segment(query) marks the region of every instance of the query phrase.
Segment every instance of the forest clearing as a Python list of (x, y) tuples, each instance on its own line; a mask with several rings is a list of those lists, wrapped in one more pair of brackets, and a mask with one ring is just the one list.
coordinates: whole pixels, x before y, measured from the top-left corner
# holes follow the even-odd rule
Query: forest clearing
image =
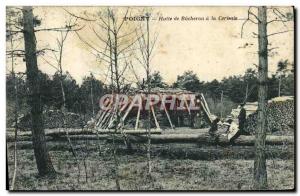
[(6, 137), (7, 189), (11, 191), (266, 191), (295, 191), (296, 168), (296, 111), (294, 45), (294, 6), (222, 7), (95, 7), (7, 6), (6, 11)]

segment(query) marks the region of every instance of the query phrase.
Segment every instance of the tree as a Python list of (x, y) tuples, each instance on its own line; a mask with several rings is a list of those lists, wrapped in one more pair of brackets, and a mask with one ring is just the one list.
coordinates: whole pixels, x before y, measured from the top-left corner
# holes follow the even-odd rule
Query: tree
[(278, 63), (276, 74), (272, 74), (271, 78), (269, 78), (268, 85), (268, 99), (274, 98), (275, 97), (284, 95), (287, 96), (293, 96), (294, 94), (294, 78), (293, 67), (293, 63), (288, 62), (288, 60), (280, 60)]
[[(145, 55), (145, 65), (146, 77), (147, 91), (146, 93), (149, 97), (151, 93), (151, 82), (150, 63), (150, 57), (151, 53), (150, 48), (150, 27), (149, 25), (150, 13), (146, 13), (146, 34), (147, 38), (145, 42), (145, 39), (143, 39), (144, 43)], [(152, 110), (154, 116), (154, 110), (152, 106), (151, 107), (150, 105), (151, 109), (149, 108), (148, 113), (147, 132), (148, 133), (147, 136), (148, 143), (147, 148), (147, 152), (148, 170), (148, 174), (151, 174), (152, 169), (151, 164), (151, 110)]]
[(282, 78), (285, 74), (285, 73), (287, 70), (288, 60), (282, 61), (284, 60), (282, 60), (278, 62), (277, 67), (277, 71), (278, 81), (279, 79), (278, 84), (278, 97), (282, 96), (281, 95), (281, 90)]
[[(159, 72), (151, 73), (151, 58), (153, 55), (153, 50), (157, 40), (157, 34), (154, 34), (153, 39), (150, 31), (150, 27), (151, 17), (153, 17), (153, 12), (152, 14), (150, 9), (142, 10), (141, 15), (143, 19), (140, 24), (140, 28), (136, 30), (136, 35), (139, 39), (138, 38), (137, 46), (139, 53), (134, 56), (137, 61), (137, 65), (141, 66), (145, 70), (146, 81), (141, 82), (138, 77), (133, 68), (132, 62), (130, 62), (131, 67), (134, 74), (136, 78), (138, 83), (138, 87), (142, 89), (148, 98), (151, 94), (152, 88), (158, 87), (162, 88), (166, 86), (162, 81), (162, 78)], [(147, 122), (146, 126), (147, 134), (147, 157), (148, 171), (148, 175), (151, 175), (152, 170), (151, 161), (151, 118), (152, 114), (156, 124), (157, 128), (160, 128), (156, 120), (154, 108), (151, 104), (148, 109), (147, 116)], [(141, 104), (138, 112), (136, 124), (136, 130), (138, 127), (138, 121), (140, 116)]]
[(216, 101), (220, 99), (220, 94), (222, 90), (224, 90), (222, 85), (221, 87), (221, 83), (217, 80), (215, 79), (210, 82), (206, 82), (204, 85), (204, 90), (206, 93), (207, 94), (211, 97), (212, 97), (213, 100)]
[(106, 91), (104, 84), (101, 81), (96, 79), (92, 73), (90, 76), (84, 77), (83, 81), (80, 87), (80, 93), (82, 96), (83, 102), (85, 103), (84, 105), (85, 109), (89, 114), (93, 113), (93, 110), (97, 111), (97, 110), (101, 109), (99, 108), (99, 104), (98, 102), (101, 96), (102, 96), (106, 93), (107, 89)]
[(18, 102), (20, 106), (24, 104), (25, 104), (26, 90), (26, 85), (25, 81), (22, 77), (23, 75), (18, 74), (15, 72), (14, 71), (15, 75), (14, 77), (12, 72), (10, 72), (6, 77), (6, 98), (11, 101), (14, 101), (15, 99), (16, 94), (15, 87), (15, 81), (17, 84), (18, 88), (17, 90)]
[[(133, 50), (132, 46), (138, 41), (139, 37), (133, 37), (136, 30), (135, 26), (132, 27), (132, 23), (128, 23), (127, 16), (129, 13), (129, 7), (122, 10), (107, 7), (100, 12), (96, 14), (96, 18), (91, 20), (89, 19), (83, 19), (83, 17), (77, 17), (87, 22), (92, 21), (98, 29), (93, 27), (92, 30), (97, 40), (91, 43), (85, 39), (77, 32), (76, 33), (80, 40), (87, 45), (100, 64), (104, 63), (107, 65), (111, 81), (110, 87), (111, 85), (112, 94), (118, 95), (128, 88), (128, 84), (126, 80), (125, 74), (129, 64), (128, 60), (132, 55)], [(115, 106), (112, 113), (111, 120), (115, 125), (115, 132), (113, 135), (113, 142), (117, 133), (119, 130), (124, 137), (124, 141), (127, 145), (129, 147), (126, 137), (122, 130), (124, 124), (120, 109), (116, 101), (118, 101), (116, 95), (114, 102)], [(114, 142), (113, 143), (114, 172), (117, 191), (121, 189), (119, 180), (118, 171), (119, 164), (116, 153), (117, 148)], [(98, 43), (99, 45), (93, 44)]]
[(40, 97), (40, 93), (39, 78), (38, 74), (39, 72), (37, 64), (36, 47), (36, 43), (34, 27), (34, 18), (33, 14), (32, 7), (23, 7), (22, 11), (23, 15), (23, 32), (24, 36), (25, 52), (26, 70), (29, 92), (29, 99), (28, 99), (31, 111), (32, 127), (32, 141), (39, 175), (44, 176), (55, 175), (55, 171), (53, 166), (51, 160), (46, 144), (45, 135), (43, 124), (42, 111), (42, 105)]
[[(56, 62), (55, 65), (54, 65), (44, 58), (43, 57), (44, 61), (57, 70), (56, 74), (58, 74), (59, 88), (61, 92), (61, 99), (57, 102), (62, 104), (60, 104), (60, 108), (63, 116), (62, 118), (63, 122), (63, 129), (66, 128), (67, 101), (66, 97), (67, 97), (65, 88), (63, 83), (65, 78), (63, 76), (63, 51), (65, 42), (70, 31), (78, 31), (82, 28), (78, 29), (74, 29), (73, 27), (77, 26), (77, 18), (75, 18), (73, 23), (73, 21), (71, 17), (66, 23), (64, 28), (60, 29), (45, 29), (48, 30), (52, 30), (59, 31), (60, 33), (60, 38), (57, 38), (56, 40), (58, 48), (58, 57), (55, 53), (57, 52), (54, 50), (50, 49), (54, 54)], [(67, 128), (65, 129), (68, 142), (71, 148), (72, 152), (77, 164), (79, 174), (77, 175), (80, 176), (80, 167), (78, 158), (74, 148), (69, 137)], [(70, 83), (75, 85), (76, 87), (76, 81), (71, 79)], [(72, 89), (68, 88), (69, 92), (71, 90), (72, 94), (77, 94), (75, 93), (77, 92), (74, 93), (74, 89)], [(66, 76), (72, 78), (67, 72)], [(70, 104), (73, 106), (74, 101)]]
[(39, 70), (38, 78), (39, 76), (40, 86), (41, 101), (44, 106), (50, 107), (55, 103), (53, 97), (55, 97), (55, 95), (53, 95), (53, 82), (48, 75), (40, 71)]
[[(288, 29), (286, 23), (293, 20), (293, 13), (288, 12), (284, 13), (276, 7), (272, 7), (268, 8), (264, 6), (257, 7), (249, 7), (247, 14), (247, 18), (244, 22), (241, 29), (241, 37), (243, 37), (243, 32), (244, 26), (248, 21), (258, 26), (258, 33), (252, 32), (255, 38), (258, 38), (258, 80), (258, 108), (257, 129), (255, 139), (255, 149), (254, 172), (254, 189), (267, 189), (267, 177), (265, 148), (266, 130), (267, 126), (266, 117), (267, 91), (268, 77), (268, 56), (272, 56), (272, 50), (276, 50), (276, 47), (268, 48), (268, 41), (269, 37), (285, 33), (293, 30)], [(267, 34), (267, 25), (276, 22), (282, 23), (286, 30)], [(267, 20), (267, 10), (270, 10), (271, 15), (269, 20)], [(257, 9), (257, 14), (253, 13), (253, 9)]]
[(291, 73), (289, 74), (282, 79), (282, 88), (281, 93), (284, 95), (289, 96), (293, 96), (295, 95), (294, 86), (295, 82), (294, 84), (294, 78), (295, 78), (293, 73)]
[(163, 82), (163, 79), (159, 71), (155, 71), (154, 73), (150, 75), (150, 84), (151, 88), (155, 88), (160, 87), (158, 88), (163, 88), (167, 87), (167, 84)]
[[(12, 51), (10, 55), (11, 55), (11, 74), (12, 78), (13, 88), (10, 93), (12, 93), (14, 98), (14, 122), (14, 126), (15, 130), (14, 137), (15, 142), (14, 143), (14, 171), (11, 186), (11, 190), (14, 190), (14, 187), (17, 175), (17, 169), (18, 171), (17, 164), (17, 150), (18, 122), (19, 105), (18, 86), (18, 79), (15, 72), (14, 63), (14, 52), (13, 54), (14, 46), (14, 37), (12, 34), (9, 38), (11, 51)], [(12, 16), (13, 16), (16, 14), (12, 11), (8, 12), (8, 21), (10, 21)], [(9, 31), (11, 31), (10, 25), (8, 25)]]
[[(79, 102), (82, 96), (78, 96), (79, 92), (79, 87), (75, 79), (68, 73), (70, 72), (66, 72), (62, 74), (60, 72), (56, 72), (53, 76), (51, 88), (51, 92), (52, 96), (51, 98), (52, 102), (52, 106), (53, 106), (58, 109), (62, 109), (64, 107), (69, 111), (76, 112), (78, 111), (74, 103)], [(65, 91), (62, 91), (62, 86), (64, 90)], [(64, 96), (65, 98), (62, 97)]]
[(267, 89), (268, 67), (268, 49), (267, 26), (267, 10), (265, 6), (261, 6), (263, 7), (258, 7), (258, 38), (259, 56), (258, 79), (259, 86), (258, 87), (258, 115), (256, 136), (255, 145), (255, 149), (254, 172), (254, 189), (267, 189), (267, 179), (265, 143), (266, 135), (267, 123), (266, 119)]
[(247, 69), (243, 77), (244, 84), (247, 86), (244, 85), (245, 93), (245, 97), (243, 102), (247, 102), (248, 101), (252, 102), (257, 101), (257, 74), (256, 70), (250, 68), (248, 69)]
[(201, 83), (197, 75), (192, 71), (186, 71), (181, 75), (177, 76), (177, 80), (173, 85), (173, 87), (186, 89), (187, 90), (195, 92), (201, 91), (201, 87), (203, 83)]
[(243, 79), (244, 78), (240, 75), (236, 76), (231, 76), (223, 78), (220, 85), (221, 86), (220, 88), (224, 91), (224, 95), (228, 96), (231, 100), (232, 101), (236, 103), (241, 103), (244, 101), (245, 93), (245, 88)]

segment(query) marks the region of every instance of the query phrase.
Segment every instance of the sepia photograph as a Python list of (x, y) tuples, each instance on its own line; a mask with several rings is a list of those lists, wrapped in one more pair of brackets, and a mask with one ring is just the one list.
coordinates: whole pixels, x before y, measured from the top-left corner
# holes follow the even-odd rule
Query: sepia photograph
[(5, 80), (6, 84), (6, 182), (8, 191), (141, 191), (195, 191), (199, 192), (216, 191), (296, 191), (296, 123), (295, 20), (295, 6), (100, 6), (28, 6), (6, 6)]

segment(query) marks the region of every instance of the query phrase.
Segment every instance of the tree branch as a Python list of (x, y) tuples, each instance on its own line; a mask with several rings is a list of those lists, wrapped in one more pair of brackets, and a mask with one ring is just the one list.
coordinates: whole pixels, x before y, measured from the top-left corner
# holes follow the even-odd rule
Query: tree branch
[(283, 34), (284, 33), (294, 31), (292, 30), (285, 30), (287, 31), (275, 32), (277, 33), (272, 33), (266, 36), (268, 37), (279, 34)]
[(124, 15), (123, 19), (119, 27), (118, 26), (116, 33), (117, 31), (117, 35), (118, 34), (124, 23), (128, 13), (129, 9), (128, 7), (125, 14), (125, 17)]
[[(248, 21), (249, 21), (255, 24), (258, 24), (259, 20), (257, 16), (250, 11), (251, 9), (251, 5), (248, 9), (248, 13), (247, 11), (248, 15), (247, 18), (243, 23), (241, 29), (241, 39), (243, 36), (244, 26), (245, 26)], [(254, 17), (256, 18), (258, 22), (253, 21), (250, 17), (250, 15), (256, 16)]]
[(111, 57), (100, 51), (93, 46), (91, 44), (84, 40), (83, 39), (79, 34), (78, 32), (75, 32), (76, 34), (82, 42), (83, 42), (92, 49), (96, 51), (98, 53), (99, 53), (108, 58), (111, 59)]
[(74, 32), (79, 31), (85, 27), (83, 26), (77, 29), (73, 29), (71, 28), (77, 25), (73, 25), (73, 26), (60, 27), (56, 28), (48, 28), (40, 29), (36, 29), (35, 32), (46, 31), (52, 31), (63, 32), (76, 31)]
[(65, 11), (70, 15), (78, 19), (79, 19), (90, 22), (95, 21), (97, 20), (95, 19), (91, 19), (85, 18), (81, 16), (78, 16), (74, 14), (63, 8), (64, 12)]

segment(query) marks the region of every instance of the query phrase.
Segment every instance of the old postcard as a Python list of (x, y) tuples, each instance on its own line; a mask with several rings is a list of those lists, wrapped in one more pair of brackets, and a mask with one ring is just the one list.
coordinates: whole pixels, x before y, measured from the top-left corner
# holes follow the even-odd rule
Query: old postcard
[(158, 7), (94, 6), (90, 7), (70, 6), (61, 7), (49, 6), (6, 6), (6, 107), (7, 189), (11, 191), (199, 191), (255, 191), (260, 190), (295, 191), (295, 130), (295, 70), (294, 52), (295, 30), (294, 7), (259, 6), (235, 7), (184, 6)]

